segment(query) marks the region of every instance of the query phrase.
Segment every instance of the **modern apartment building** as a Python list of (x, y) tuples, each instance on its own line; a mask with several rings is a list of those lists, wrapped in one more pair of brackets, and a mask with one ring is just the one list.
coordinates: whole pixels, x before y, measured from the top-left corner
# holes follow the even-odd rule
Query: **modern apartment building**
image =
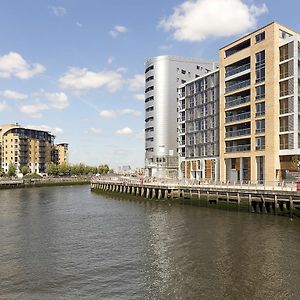
[(52, 152), (54, 140), (54, 136), (48, 132), (39, 130), (26, 128), (22, 127), (18, 124), (8, 124), (0, 126), (1, 163), (1, 169), (5, 172), (7, 172), (10, 164), (14, 164), (17, 169), (17, 173), (20, 173), (23, 166), (27, 166), (31, 173), (45, 173), (46, 171), (47, 164), (51, 162)]
[(59, 164), (64, 164), (62, 163), (68, 164), (69, 162), (68, 144), (66, 143), (59, 143), (54, 145), (54, 163)]
[(199, 77), (179, 87), (178, 112), (178, 144), (179, 166), (179, 178), (185, 178), (201, 180), (211, 180), (215, 181), (219, 179), (219, 70), (215, 70)]
[(159, 56), (150, 59), (145, 62), (145, 175), (157, 177), (176, 177), (178, 172), (177, 135), (177, 110), (178, 86), (197, 77), (213, 70), (217, 67), (216, 63), (197, 59), (173, 56)]
[(273, 22), (243, 37), (220, 49), (220, 179), (224, 181), (263, 181), (268, 182), (291, 178), (297, 169), (297, 162), (300, 157), (300, 120), (299, 99), (300, 92), (299, 88), (300, 78), (300, 35), (280, 24)]

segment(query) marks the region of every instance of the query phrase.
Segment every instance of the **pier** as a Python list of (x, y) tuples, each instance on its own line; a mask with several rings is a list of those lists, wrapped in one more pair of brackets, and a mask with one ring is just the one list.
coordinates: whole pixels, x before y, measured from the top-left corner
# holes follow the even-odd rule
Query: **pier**
[(229, 208), (239, 210), (245, 210), (252, 213), (258, 213), (287, 215), (291, 218), (296, 216), (300, 216), (300, 193), (296, 191), (296, 186), (292, 184), (290, 185), (280, 185), (266, 186), (264, 185), (211, 183), (191, 182), (174, 182), (169, 180), (151, 181), (146, 181), (139, 179), (132, 179), (113, 177), (96, 177), (91, 180), (91, 190), (95, 191), (116, 193), (136, 196), (145, 198), (151, 200), (166, 200), (174, 203), (181, 199), (180, 203), (193, 204), (203, 206), (221, 208)]

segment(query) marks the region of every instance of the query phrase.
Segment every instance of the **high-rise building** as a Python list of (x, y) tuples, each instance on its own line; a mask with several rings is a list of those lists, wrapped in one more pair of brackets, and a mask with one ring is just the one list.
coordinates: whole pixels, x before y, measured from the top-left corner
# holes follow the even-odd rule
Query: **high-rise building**
[(46, 131), (26, 128), (22, 127), (18, 124), (8, 124), (0, 126), (1, 163), (1, 168), (4, 172), (8, 172), (9, 166), (11, 164), (16, 165), (17, 173), (21, 173), (22, 167), (27, 166), (31, 173), (45, 173), (46, 171), (47, 164), (51, 162), (54, 139), (53, 135)]
[(278, 180), (292, 178), (297, 168), (297, 163), (300, 157), (300, 126), (299, 111), (300, 57), (300, 35), (294, 31), (277, 23), (273, 22), (243, 37), (220, 49), (220, 178), (224, 181), (247, 181), (270, 182)]
[(58, 143), (60, 144), (55, 144), (54, 147), (55, 154), (54, 163), (59, 164), (64, 164), (62, 163), (68, 164), (69, 162), (68, 144), (66, 143)]
[(199, 77), (179, 87), (178, 112), (178, 143), (179, 165), (179, 178), (185, 178), (201, 180), (210, 180), (215, 181), (219, 179), (219, 70), (215, 70)]
[(177, 133), (177, 110), (178, 86), (199, 76), (216, 69), (217, 64), (213, 62), (197, 59), (173, 56), (159, 56), (150, 59), (145, 62), (145, 175), (157, 177), (176, 177), (178, 173)]

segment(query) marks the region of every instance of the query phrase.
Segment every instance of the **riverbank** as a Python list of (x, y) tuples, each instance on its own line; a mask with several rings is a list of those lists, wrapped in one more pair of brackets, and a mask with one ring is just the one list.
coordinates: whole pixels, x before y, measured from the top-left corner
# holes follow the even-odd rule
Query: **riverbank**
[(0, 189), (4, 189), (25, 188), (35, 187), (52, 186), (60, 186), (81, 185), (87, 185), (91, 183), (90, 177), (62, 177), (64, 178), (58, 177), (60, 178), (46, 177), (48, 178), (22, 179), (16, 179), (0, 180)]

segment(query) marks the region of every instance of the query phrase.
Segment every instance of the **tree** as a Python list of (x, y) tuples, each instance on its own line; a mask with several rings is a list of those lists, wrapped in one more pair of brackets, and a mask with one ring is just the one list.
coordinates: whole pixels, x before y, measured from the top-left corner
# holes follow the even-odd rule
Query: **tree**
[(7, 173), (9, 177), (16, 176), (16, 170), (17, 170), (15, 165), (12, 163), (10, 163), (8, 168), (8, 172)]
[(23, 167), (22, 165), (21, 172), (23, 175), (24, 176), (30, 172), (30, 171), (27, 165), (24, 165)]
[(107, 164), (103, 164), (105, 165), (100, 165), (98, 168), (98, 172), (101, 174), (107, 174), (109, 172), (109, 168)]
[(47, 170), (47, 174), (50, 175), (58, 175), (59, 171), (58, 166), (56, 164), (52, 163), (50, 163), (49, 165), (48, 163)]

